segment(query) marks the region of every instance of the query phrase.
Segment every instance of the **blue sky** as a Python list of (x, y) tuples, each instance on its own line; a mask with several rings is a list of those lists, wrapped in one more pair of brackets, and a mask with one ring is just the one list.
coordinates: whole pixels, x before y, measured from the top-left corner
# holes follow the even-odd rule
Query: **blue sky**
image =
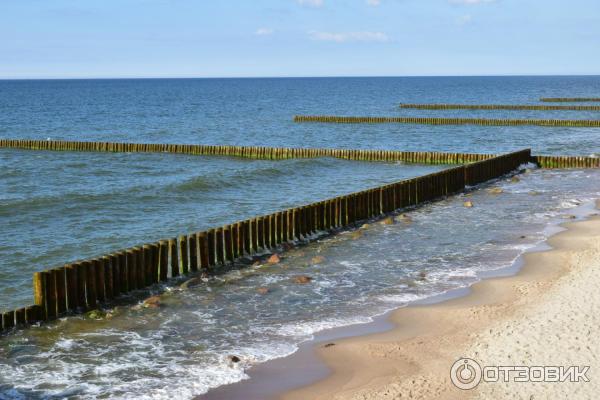
[(165, 77), (336, 76), (476, 75), (533, 74), (600, 74), (600, 0), (239, 0), (1, 0), (0, 5), (0, 78)]

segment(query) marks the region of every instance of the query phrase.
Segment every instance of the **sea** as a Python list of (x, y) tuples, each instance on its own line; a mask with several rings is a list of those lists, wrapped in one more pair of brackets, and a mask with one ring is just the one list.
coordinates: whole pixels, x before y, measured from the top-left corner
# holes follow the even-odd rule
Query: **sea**
[[(368, 220), (359, 232), (348, 230), (284, 252), (281, 263), (223, 270), (200, 285), (188, 287), (178, 279), (136, 294), (135, 300), (106, 309), (104, 317), (74, 316), (0, 337), (0, 399), (108, 398), (191, 399), (219, 386), (247, 379), (250, 367), (295, 353), (299, 345), (325, 329), (367, 323), (387, 311), (473, 284), (487, 273), (512, 267), (522, 254), (542, 244), (562, 222), (580, 219), (596, 212), (593, 202), (600, 197), (600, 170), (543, 170), (524, 164), (517, 180), (506, 177), (471, 189), (466, 193), (402, 212), (391, 226)], [(295, 114), (366, 116), (458, 116), (484, 118), (533, 118), (600, 119), (600, 111), (422, 110), (399, 109), (399, 103), (539, 104), (539, 97), (599, 97), (600, 76), (507, 77), (438, 77), (211, 79), (29, 80), (0, 81), (0, 138), (334, 148), (497, 153), (531, 147), (533, 154), (600, 156), (600, 128), (517, 126), (436, 126), (401, 124), (301, 124), (292, 122)], [(135, 245), (192, 232), (440, 170), (448, 166), (319, 159), (263, 160), (169, 154), (59, 152), (0, 149), (0, 312), (32, 303), (32, 273), (80, 259), (94, 257)], [(142, 298), (162, 292), (160, 308), (140, 307)], [(293, 282), (296, 275), (309, 275), (313, 282), (302, 285)], [(468, 198), (475, 207), (463, 207)], [(234, 354), (241, 362), (229, 361)]]

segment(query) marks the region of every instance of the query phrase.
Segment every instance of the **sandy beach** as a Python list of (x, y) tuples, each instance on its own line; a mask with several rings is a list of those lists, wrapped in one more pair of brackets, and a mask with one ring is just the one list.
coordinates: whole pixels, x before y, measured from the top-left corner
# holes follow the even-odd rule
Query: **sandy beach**
[[(550, 398), (593, 398), (600, 389), (600, 343), (595, 339), (599, 333), (600, 286), (600, 217), (594, 216), (585, 221), (564, 224), (565, 230), (549, 239), (550, 250), (525, 254), (523, 267), (517, 275), (485, 280), (473, 285), (469, 295), (432, 305), (411, 306), (394, 311), (391, 318), (396, 328), (383, 333), (340, 340), (329, 346), (319, 345), (317, 352), (322, 361), (333, 371), (327, 378), (316, 383), (284, 394), (282, 399), (377, 399), (434, 398), (450, 399), (477, 398), (504, 398), (527, 399)], [(586, 382), (490, 382), (483, 381), (473, 390), (459, 390), (450, 380), (451, 365), (462, 357), (471, 358), (483, 366), (589, 366)]]

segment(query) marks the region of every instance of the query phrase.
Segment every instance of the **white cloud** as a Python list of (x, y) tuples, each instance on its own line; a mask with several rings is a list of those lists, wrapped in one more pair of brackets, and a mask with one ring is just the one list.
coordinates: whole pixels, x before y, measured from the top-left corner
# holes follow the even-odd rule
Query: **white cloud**
[(381, 4), (381, 0), (366, 0), (366, 3), (370, 6), (379, 6)]
[(324, 4), (324, 0), (296, 0), (298, 4), (303, 5), (301, 6), (318, 7), (322, 7)]
[(262, 36), (272, 35), (274, 32), (274, 30), (269, 28), (260, 28), (255, 31), (255, 35)]
[(330, 41), (339, 43), (348, 42), (389, 42), (389, 37), (385, 33), (364, 31), (360, 32), (337, 32), (339, 33), (332, 32), (310, 31), (307, 33), (312, 40), (323, 41)]
[(496, 1), (497, 0), (447, 0), (452, 4), (457, 4), (470, 5), (474, 5), (488, 3), (492, 3)]

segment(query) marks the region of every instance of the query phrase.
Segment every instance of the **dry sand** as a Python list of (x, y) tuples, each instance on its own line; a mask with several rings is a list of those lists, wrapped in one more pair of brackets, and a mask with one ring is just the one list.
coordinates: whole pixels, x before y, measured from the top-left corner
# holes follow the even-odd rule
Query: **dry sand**
[[(517, 276), (484, 280), (473, 286), (469, 295), (437, 304), (407, 307), (393, 312), (392, 321), (397, 327), (388, 332), (338, 341), (332, 346), (318, 348), (318, 355), (334, 371), (329, 377), (312, 385), (287, 393), (282, 397), (287, 400), (326, 399), (430, 399), (498, 398), (532, 399), (561, 398), (595, 398), (600, 396), (600, 255), (600, 217), (594, 217), (589, 220), (564, 225), (568, 229), (552, 237), (548, 242), (553, 249), (524, 255), (525, 264)], [(458, 390), (450, 381), (450, 367), (460, 357), (473, 358), (483, 365), (567, 366), (572, 365), (589, 365), (589, 382), (571, 383), (534, 383), (528, 382), (492, 383), (482, 382), (474, 390)]]

